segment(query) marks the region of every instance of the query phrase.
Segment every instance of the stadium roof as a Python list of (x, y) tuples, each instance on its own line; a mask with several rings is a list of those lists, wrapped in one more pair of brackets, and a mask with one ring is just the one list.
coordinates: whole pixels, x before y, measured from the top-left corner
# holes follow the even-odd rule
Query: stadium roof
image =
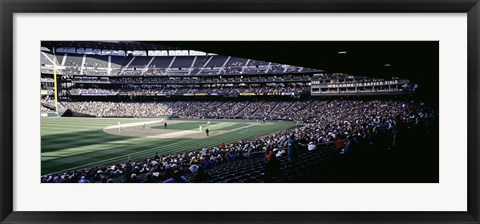
[(438, 74), (438, 41), (186, 41), (180, 41), (178, 42), (147, 42), (151, 44), (174, 46), (185, 49), (190, 49), (219, 54), (275, 62), (325, 70), (329, 72), (347, 73), (355, 75), (361, 75), (377, 77), (379, 78), (397, 76), (415, 80), (428, 73), (433, 73)]
[(123, 50), (195, 50), (224, 55), (240, 57), (320, 69), (329, 72), (347, 73), (355, 75), (370, 76), (380, 78), (387, 78), (395, 76), (418, 80), (430, 73), (438, 74), (438, 41), (433, 41), (42, 41), (42, 46), (49, 47), (74, 47)]
[(164, 46), (156, 44), (146, 42), (130, 41), (42, 41), (42, 46), (49, 48), (55, 47), (56, 48), (65, 47), (70, 48), (74, 47), (75, 48), (88, 48), (98, 49), (121, 50), (179, 50), (179, 48), (170, 46)]
[(151, 44), (174, 46), (180, 48), (189, 49), (220, 54), (293, 65), (324, 70), (328, 73), (342, 73), (388, 79), (392, 77), (406, 78), (420, 85), (420, 90), (424, 95), (438, 100), (439, 52), (439, 41), (433, 41), (158, 41), (156, 42), (145, 42)]

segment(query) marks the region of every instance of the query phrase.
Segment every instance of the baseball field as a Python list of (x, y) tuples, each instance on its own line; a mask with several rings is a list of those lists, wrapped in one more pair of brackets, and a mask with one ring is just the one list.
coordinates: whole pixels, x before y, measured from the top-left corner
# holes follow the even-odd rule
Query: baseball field
[[(227, 144), (240, 140), (254, 139), (267, 134), (280, 131), (294, 126), (294, 122), (284, 121), (269, 121), (263, 124), (254, 120), (213, 120), (191, 119), (141, 118), (41, 118), (41, 169), (42, 175), (76, 169), (112, 164), (125, 161), (130, 157), (133, 161), (153, 156), (157, 152), (161, 155), (194, 150), (204, 147), (217, 146), (223, 143)], [(209, 137), (204, 131), (209, 128)]]

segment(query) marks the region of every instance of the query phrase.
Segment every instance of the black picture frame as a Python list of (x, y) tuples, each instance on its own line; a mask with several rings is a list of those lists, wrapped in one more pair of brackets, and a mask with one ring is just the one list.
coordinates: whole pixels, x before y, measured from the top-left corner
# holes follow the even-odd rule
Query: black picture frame
[[(1, 131), (0, 170), (0, 217), (1, 223), (197, 223), (328, 223), (332, 222), (343, 223), (365, 222), (398, 223), (436, 222), (453, 223), (480, 223), (479, 188), (479, 151), (478, 147), (479, 137), (478, 133), (479, 93), (479, 24), (480, 5), (478, 0), (407, 0), (403, 1), (393, 0), (304, 0), (300, 1), (290, 0), (231, 0), (227, 1), (215, 0), (100, 0), (0, 0), (1, 14), (1, 36), (0, 47), (2, 54), (0, 62), (1, 104), (0, 121)], [(412, 13), (416, 12), (439, 13), (452, 13), (459, 12), (468, 13), (468, 212), (462, 212), (19, 212), (13, 211), (13, 129), (13, 71), (13, 13), (81, 13), (79, 12), (100, 13), (134, 12), (139, 13), (170, 13), (175, 12), (192, 13), (246, 13), (291, 13), (315, 12), (334, 13)]]

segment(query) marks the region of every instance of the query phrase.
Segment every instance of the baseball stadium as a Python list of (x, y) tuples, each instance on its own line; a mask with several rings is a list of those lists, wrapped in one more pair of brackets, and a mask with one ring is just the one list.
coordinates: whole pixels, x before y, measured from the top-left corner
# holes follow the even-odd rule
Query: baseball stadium
[(40, 54), (41, 74), (40, 112), (41, 116), (41, 183), (373, 183), (438, 183), (438, 42), (393, 41), (357, 42), (301, 41), (42, 41)]

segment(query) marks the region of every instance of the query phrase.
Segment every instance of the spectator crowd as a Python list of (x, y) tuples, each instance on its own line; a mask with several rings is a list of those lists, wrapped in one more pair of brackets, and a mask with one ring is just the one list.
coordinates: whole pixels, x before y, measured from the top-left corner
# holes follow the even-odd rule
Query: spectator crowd
[(420, 128), (429, 129), (435, 124), (438, 118), (438, 112), (424, 103), (407, 100), (308, 100), (306, 101), (265, 101), (245, 102), (223, 101), (184, 101), (161, 103), (122, 103), (100, 102), (69, 102), (64, 104), (69, 108), (87, 113), (118, 116), (131, 115), (154, 116), (162, 114), (180, 114), (182, 118), (195, 115), (202, 116), (229, 114), (240, 115), (245, 118), (256, 113), (262, 115), (268, 114), (278, 118), (288, 117), (298, 122), (296, 127), (248, 141), (239, 141), (212, 147), (195, 149), (183, 153), (163, 155), (156, 154), (145, 160), (133, 160), (125, 158), (125, 162), (115, 164), (45, 175), (40, 178), (43, 183), (76, 183), (143, 182), (154, 183), (163, 182), (167, 183), (204, 182), (209, 179), (209, 171), (214, 170), (216, 166), (238, 160), (249, 159), (253, 154), (264, 153), (267, 163), (267, 169), (278, 169), (275, 158), (287, 157), (289, 161), (294, 161), (300, 151), (316, 151), (320, 145), (334, 145), (343, 155), (361, 153), (360, 148), (375, 151), (399, 148), (405, 141), (405, 133)]

